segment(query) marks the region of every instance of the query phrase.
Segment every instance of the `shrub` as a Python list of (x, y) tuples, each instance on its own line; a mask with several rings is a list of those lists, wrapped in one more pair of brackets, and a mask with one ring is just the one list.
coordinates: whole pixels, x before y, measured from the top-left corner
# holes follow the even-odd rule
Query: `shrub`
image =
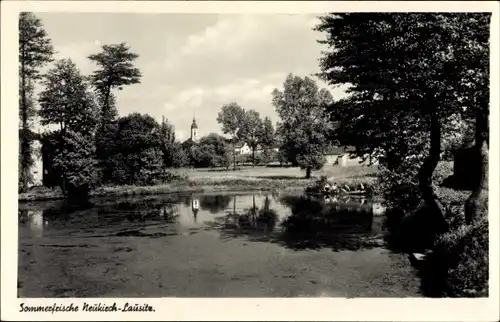
[(81, 197), (87, 197), (90, 191), (97, 183), (97, 175), (96, 168), (97, 162), (94, 156), (95, 152), (95, 148), (90, 137), (68, 130), (62, 138), (61, 144), (54, 157), (54, 166), (63, 174), (65, 179), (62, 183), (62, 188), (65, 189), (70, 196)]
[(439, 185), (442, 184), (445, 179), (453, 175), (453, 162), (449, 161), (443, 161), (438, 163), (438, 165), (435, 170), (432, 177), (433, 181), (434, 182)]
[(471, 297), (479, 297), (488, 296), (488, 278), (489, 274), (488, 253), (489, 246), (488, 237), (488, 223), (487, 216), (484, 216), (472, 225), (463, 225), (452, 231), (441, 236), (434, 245), (434, 260), (438, 257), (445, 260), (447, 268), (446, 295), (450, 296)]
[(381, 166), (379, 173), (379, 184), (376, 191), (383, 196), (385, 206), (389, 209), (396, 209), (404, 213), (410, 213), (420, 205), (421, 200), (420, 191), (418, 185), (418, 176), (417, 176), (420, 164), (416, 164), (416, 162), (404, 162), (395, 169), (391, 169)]

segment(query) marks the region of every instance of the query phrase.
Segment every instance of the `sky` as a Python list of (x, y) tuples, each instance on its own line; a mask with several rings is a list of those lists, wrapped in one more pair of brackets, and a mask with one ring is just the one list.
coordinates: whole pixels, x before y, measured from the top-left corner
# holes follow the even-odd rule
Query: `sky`
[[(319, 72), (318, 60), (324, 47), (316, 41), (323, 38), (322, 34), (311, 29), (318, 23), (316, 15), (269, 14), (265, 15), (217, 14), (71, 13), (54, 13), (35, 13), (42, 21), (56, 51), (55, 59), (71, 58), (84, 75), (88, 75), (97, 67), (86, 57), (100, 51), (102, 45), (126, 42), (134, 53), (140, 55), (134, 64), (142, 71), (141, 83), (124, 87), (122, 91), (116, 91), (118, 112), (121, 117), (133, 112), (146, 113), (161, 121), (163, 115), (175, 126), (177, 139), (184, 140), (188, 138), (194, 114), (199, 128), (199, 137), (212, 132), (221, 133), (220, 126), (215, 119), (223, 104), (235, 102), (246, 109), (253, 109), (260, 113), (261, 117), (268, 116), (276, 123), (278, 117), (271, 103), (273, 88), (281, 89), (286, 76), (290, 73), (303, 77)], [(344, 95), (343, 89), (329, 87), (336, 100)], [(329, 86), (318, 80), (319, 87)]]

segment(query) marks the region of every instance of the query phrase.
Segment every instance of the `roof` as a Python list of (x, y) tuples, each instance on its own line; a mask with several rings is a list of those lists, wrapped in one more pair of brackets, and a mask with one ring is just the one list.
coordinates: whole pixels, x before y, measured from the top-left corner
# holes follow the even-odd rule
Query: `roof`
[(341, 155), (347, 153), (354, 152), (355, 150), (355, 148), (350, 146), (346, 147), (330, 146), (327, 150), (325, 154), (328, 155)]
[(193, 118), (193, 123), (192, 121), (191, 129), (198, 129), (198, 128), (195, 118)]
[(186, 140), (182, 143), (183, 148), (184, 147), (189, 147), (195, 144), (195, 142), (190, 138)]
[(339, 155), (344, 154), (344, 149), (342, 147), (338, 147), (332, 146), (327, 149), (325, 153), (327, 155)]

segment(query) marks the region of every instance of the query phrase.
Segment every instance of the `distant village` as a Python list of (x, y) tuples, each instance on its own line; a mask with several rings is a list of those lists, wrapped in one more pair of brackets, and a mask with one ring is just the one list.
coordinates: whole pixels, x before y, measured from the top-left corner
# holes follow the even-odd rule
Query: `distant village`
[[(342, 147), (329, 147), (325, 153), (326, 162), (325, 166), (333, 166), (346, 167), (364, 165), (377, 165), (378, 163), (376, 159), (369, 160), (354, 156), (350, 154), (350, 150)], [(41, 139), (33, 140), (34, 162), (31, 170), (33, 181), (30, 186), (44, 186), (44, 174), (48, 175), (50, 161), (46, 159), (44, 164), (44, 156)], [(248, 165), (247, 161), (252, 152), (251, 148), (247, 142), (239, 141), (234, 146), (234, 152), (237, 157), (239, 163)], [(182, 147), (187, 150), (198, 143), (201, 137), (197, 123), (194, 117), (190, 127), (190, 137), (186, 140), (182, 142)], [(276, 141), (272, 146), (272, 151), (277, 154), (280, 150), (280, 144)], [(265, 151), (261, 145), (256, 145), (255, 154), (261, 154)], [(278, 165), (280, 161), (274, 161), (273, 164)], [(227, 140), (227, 144), (231, 144), (231, 140)], [(281, 164), (282, 167), (288, 164)]]

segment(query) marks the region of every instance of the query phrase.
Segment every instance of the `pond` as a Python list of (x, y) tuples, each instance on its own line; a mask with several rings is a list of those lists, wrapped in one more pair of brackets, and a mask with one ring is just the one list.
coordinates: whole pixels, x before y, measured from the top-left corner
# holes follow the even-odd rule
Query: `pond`
[(378, 213), (377, 203), (364, 199), (328, 199), (291, 195), (278, 195), (257, 192), (253, 193), (195, 194), (173, 194), (132, 199), (96, 199), (84, 204), (73, 204), (63, 201), (24, 203), (19, 205), (18, 297), (307, 297), (395, 297), (420, 296), (418, 277), (404, 255), (393, 253), (383, 247), (384, 216)]

